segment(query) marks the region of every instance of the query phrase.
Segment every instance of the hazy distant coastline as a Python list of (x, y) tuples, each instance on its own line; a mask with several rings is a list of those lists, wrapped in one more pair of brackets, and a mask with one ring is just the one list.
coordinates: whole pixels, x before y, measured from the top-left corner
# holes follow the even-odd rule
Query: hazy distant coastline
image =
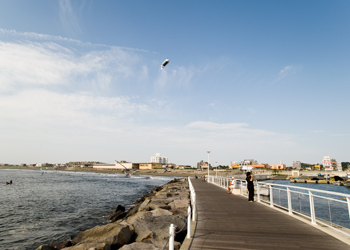
[[(139, 175), (172, 176), (177, 176), (181, 177), (194, 176), (199, 176), (206, 175), (208, 171), (199, 171), (196, 169), (183, 170), (173, 169), (165, 171), (164, 169), (141, 170), (137, 169), (131, 169), (127, 172), (133, 175)], [(101, 173), (120, 174), (124, 174), (124, 171), (119, 169), (105, 169), (99, 170), (91, 168), (85, 167), (87, 168), (75, 167), (70, 167), (55, 169), (52, 166), (47, 168), (41, 168), (45, 171), (62, 171), (85, 172)], [(34, 170), (40, 170), (40, 167), (13, 166), (0, 166), (0, 169), (11, 169)], [(237, 172), (233, 170), (228, 170), (224, 173), (231, 175)], [(215, 171), (211, 170), (209, 174), (215, 174)]]

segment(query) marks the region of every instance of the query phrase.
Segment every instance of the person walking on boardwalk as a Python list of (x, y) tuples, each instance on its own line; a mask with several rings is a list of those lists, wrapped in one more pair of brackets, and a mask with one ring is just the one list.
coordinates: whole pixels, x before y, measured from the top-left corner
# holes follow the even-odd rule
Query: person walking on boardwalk
[(251, 172), (247, 172), (246, 175), (248, 177), (246, 177), (248, 192), (248, 201), (250, 202), (254, 202), (254, 178), (252, 173)]

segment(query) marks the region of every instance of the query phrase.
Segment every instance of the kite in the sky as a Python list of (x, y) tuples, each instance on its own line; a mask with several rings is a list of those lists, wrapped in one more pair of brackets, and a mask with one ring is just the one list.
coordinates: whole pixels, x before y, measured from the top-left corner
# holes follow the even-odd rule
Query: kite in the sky
[(167, 59), (162, 63), (161, 68), (162, 69), (169, 63), (169, 59)]

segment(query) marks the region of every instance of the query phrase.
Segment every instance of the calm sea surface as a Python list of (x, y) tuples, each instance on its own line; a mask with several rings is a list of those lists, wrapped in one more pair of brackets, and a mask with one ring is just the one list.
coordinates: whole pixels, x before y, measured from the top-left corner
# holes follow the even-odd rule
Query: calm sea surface
[[(341, 226), (350, 229), (350, 225), (349, 210), (346, 197), (341, 195), (324, 194), (316, 191), (312, 191), (314, 198), (315, 218), (326, 221), (331, 224)], [(274, 181), (266, 181), (278, 184), (287, 185), (291, 187), (299, 187), (323, 191), (327, 191), (350, 195), (350, 188), (343, 186), (338, 186), (330, 184), (319, 184), (297, 183), (290, 183), (289, 181), (281, 180), (276, 180)], [(310, 200), (308, 191), (292, 188), (290, 188), (291, 194), (292, 210), (305, 214), (310, 215)], [(285, 207), (288, 207), (288, 201), (286, 189), (281, 187), (273, 191), (273, 200), (275, 204)], [(269, 197), (263, 197), (264, 200), (269, 201)], [(330, 198), (328, 199), (320, 198), (320, 196)]]
[[(134, 201), (157, 186), (161, 186), (175, 177), (158, 177), (134, 176), (127, 178), (123, 175), (116, 174), (52, 171), (24, 170), (6, 170), (0, 169), (0, 249), (32, 250), (41, 245), (69, 240), (81, 231), (108, 222), (107, 215), (113, 212), (117, 205), (123, 205), (128, 209)], [(10, 180), (14, 181), (12, 185), (5, 185)]]

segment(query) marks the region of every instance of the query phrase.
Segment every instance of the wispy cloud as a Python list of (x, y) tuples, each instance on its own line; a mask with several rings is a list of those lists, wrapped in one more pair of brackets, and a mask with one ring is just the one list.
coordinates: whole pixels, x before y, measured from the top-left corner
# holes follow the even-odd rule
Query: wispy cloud
[(0, 114), (3, 124), (7, 121), (12, 121), (16, 120), (18, 124), (22, 124), (29, 123), (25, 126), (29, 126), (34, 123), (34, 124), (43, 128), (60, 127), (64, 124), (64, 127), (69, 126), (73, 126), (79, 129), (86, 127), (97, 128), (105, 127), (113, 128), (121, 119), (123, 123), (130, 122), (136, 116), (142, 113), (149, 112), (149, 107), (144, 104), (137, 104), (129, 97), (110, 97), (96, 96), (91, 93), (74, 93), (68, 94), (56, 93), (45, 90), (27, 90), (8, 96), (3, 96), (0, 100), (1, 113)]
[(187, 87), (190, 85), (191, 81), (195, 75), (199, 73), (198, 71), (199, 70), (192, 67), (187, 68), (180, 66), (171, 66), (160, 71), (160, 73), (154, 83), (156, 88), (179, 88)]
[(349, 137), (350, 135), (350, 133), (340, 133), (338, 134), (330, 134), (331, 136), (340, 137)]
[(73, 8), (70, 0), (59, 0), (59, 7), (60, 5), (59, 13), (60, 19), (63, 26), (68, 33), (68, 34), (73, 35), (77, 33), (82, 33), (82, 30), (77, 16)]
[(133, 76), (135, 71), (134, 66), (139, 60), (137, 54), (129, 53), (119, 48), (115, 47), (103, 50), (91, 50), (79, 53), (71, 49), (52, 42), (27, 42), (18, 43), (0, 42), (0, 91), (12, 91), (21, 88), (36, 87), (34, 86), (48, 87), (56, 85), (75, 86), (95, 87), (104, 88), (108, 87), (112, 82), (116, 84)]
[(19, 41), (28, 40), (32, 41), (34, 40), (38, 40), (38, 42), (42, 41), (63, 42), (69, 44), (74, 44), (78, 46), (96, 48), (109, 48), (122, 49), (126, 51), (128, 51), (149, 52), (148, 50), (135, 48), (126, 47), (118, 46), (112, 46), (103, 44), (99, 44), (87, 42), (84, 42), (79, 40), (61, 36), (56, 36), (45, 34), (41, 34), (33, 32), (21, 32), (14, 30), (9, 30), (0, 28), (0, 35), (5, 38), (9, 38), (12, 42), (15, 38)]
[(324, 133), (327, 131), (320, 129), (317, 129), (313, 130), (308, 131), (311, 133), (318, 134)]
[(302, 66), (300, 65), (288, 65), (279, 71), (278, 75), (274, 81), (274, 82), (278, 82), (295, 74), (300, 70), (302, 69)]

